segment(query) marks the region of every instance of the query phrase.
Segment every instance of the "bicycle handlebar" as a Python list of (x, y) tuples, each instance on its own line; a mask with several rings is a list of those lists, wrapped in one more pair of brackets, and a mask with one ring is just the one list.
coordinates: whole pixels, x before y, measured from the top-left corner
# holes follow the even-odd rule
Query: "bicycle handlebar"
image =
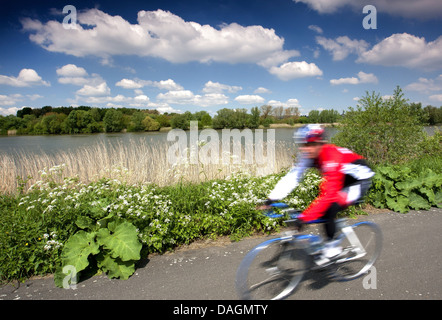
[[(300, 212), (295, 209), (289, 208), (289, 205), (285, 203), (281, 202), (276, 202), (278, 203), (274, 203), (270, 204), (270, 208), (271, 207), (282, 209), (286, 209), (288, 208), (289, 209), (284, 211), (287, 212), (288, 212), (290, 218), (292, 219), (296, 219), (300, 216)], [(269, 212), (264, 213), (267, 217), (272, 218), (279, 218), (284, 216), (285, 215), (283, 211), (283, 213), (276, 213), (272, 210), (267, 211)]]
[(289, 206), (288, 204), (281, 202), (276, 202), (278, 203), (274, 203), (270, 204), (271, 207), (282, 208), (288, 208)]
[[(287, 209), (280, 213), (276, 213), (272, 210), (267, 211), (269, 212), (264, 213), (267, 217), (272, 218), (277, 218), (284, 217), (287, 212), (291, 220), (292, 219), (298, 219), (301, 215), (301, 213), (297, 210), (289, 207), (289, 205), (285, 203), (281, 202), (276, 202), (278, 203), (273, 203), (268, 206), (281, 209)], [(323, 223), (327, 220), (321, 219), (315, 219), (317, 220), (312, 220), (307, 222), (303, 222), (303, 223), (308, 224)]]

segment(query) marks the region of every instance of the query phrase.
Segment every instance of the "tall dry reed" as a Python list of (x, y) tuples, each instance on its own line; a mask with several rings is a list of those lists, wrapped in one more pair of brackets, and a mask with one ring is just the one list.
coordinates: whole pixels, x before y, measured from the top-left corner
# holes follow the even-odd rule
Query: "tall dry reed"
[[(41, 174), (48, 174), (51, 168), (62, 166), (63, 170), (56, 171), (61, 173), (57, 178), (60, 182), (67, 177), (77, 177), (81, 182), (86, 183), (96, 181), (101, 178), (119, 179), (129, 184), (141, 184), (152, 183), (162, 186), (173, 184), (182, 181), (197, 183), (206, 180), (221, 179), (239, 171), (255, 175), (265, 175), (275, 173), (291, 165), (293, 161), (293, 150), (291, 146), (280, 141), (274, 146), (275, 162), (262, 164), (241, 162), (236, 164), (233, 157), (228, 164), (204, 164), (200, 161), (191, 165), (185, 161), (172, 166), (167, 160), (168, 144), (149, 144), (133, 141), (128, 144), (118, 143), (114, 145), (99, 143), (74, 151), (61, 151), (52, 155), (47, 153), (30, 154), (23, 151), (12, 154), (0, 154), (1, 193), (16, 193), (19, 185), (19, 178), (25, 182), (24, 187), (25, 192), (32, 184), (41, 179)], [(242, 147), (242, 159), (245, 159), (244, 155), (245, 151)]]

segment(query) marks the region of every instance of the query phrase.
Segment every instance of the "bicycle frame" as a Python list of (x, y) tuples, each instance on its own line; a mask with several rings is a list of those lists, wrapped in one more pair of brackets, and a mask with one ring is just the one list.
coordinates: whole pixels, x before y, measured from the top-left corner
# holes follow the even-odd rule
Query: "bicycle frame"
[[(370, 222), (360, 222), (353, 225), (346, 225), (346, 219), (337, 219), (336, 222), (337, 228), (336, 232), (342, 231), (338, 236), (337, 241), (338, 239), (340, 244), (346, 237), (348, 239), (351, 245), (351, 249), (346, 248), (341, 256), (345, 256), (350, 251), (354, 251), (357, 255), (350, 257), (346, 257), (333, 261), (334, 264), (339, 264), (359, 259), (364, 256), (366, 252), (357, 235), (353, 230), (353, 228), (363, 224), (375, 225)], [(312, 243), (314, 243), (323, 240), (320, 236), (309, 234), (296, 234), (269, 240), (263, 243), (264, 244), (268, 242), (267, 246), (274, 241), (303, 241), (307, 243), (303, 248), (308, 254)], [(276, 218), (283, 217), (287, 212), (291, 219), (297, 219), (300, 215), (300, 213), (294, 209), (292, 209), (285, 203), (279, 202), (281, 203), (273, 203), (271, 207), (282, 209), (283, 213), (275, 213), (273, 210), (266, 213), (265, 215), (271, 218)], [(318, 224), (326, 222), (325, 218), (309, 221), (304, 224)], [(292, 221), (291, 220), (287, 220), (286, 222)]]
[[(309, 267), (309, 259), (313, 263), (314, 255), (321, 253), (319, 249), (322, 243), (322, 237), (314, 234), (297, 233), (296, 231), (290, 231), (285, 235), (264, 241), (249, 251), (242, 260), (237, 272), (236, 281), (237, 291), (243, 299), (255, 299), (251, 292), (258, 288), (257, 292), (268, 285), (284, 283), (283, 288), (272, 294), (271, 299), (283, 299), (293, 292), (301, 281), (306, 271), (319, 270), (316, 266)], [(337, 239), (342, 247), (342, 253), (320, 268), (328, 268), (333, 278), (338, 281), (346, 281), (355, 279), (365, 274), (374, 263), (379, 255), (382, 247), (382, 234), (380, 229), (374, 222), (364, 221), (347, 226), (346, 219), (336, 219)], [(277, 218), (288, 216), (292, 219), (298, 219), (299, 213), (284, 203), (276, 203), (271, 206), (281, 209), (282, 213), (277, 213), (272, 210), (267, 212), (266, 217)], [(248, 280), (249, 273), (253, 273), (253, 270), (259, 270), (259, 268), (250, 268), (256, 260), (259, 266), (264, 266), (268, 263), (268, 267), (264, 267), (261, 280), (261, 273), (256, 273), (257, 277), (249, 284)], [(292, 269), (296, 274), (292, 274), (286, 262), (291, 260), (296, 261), (296, 267)], [(325, 218), (307, 222), (307, 224), (324, 223)], [(269, 248), (273, 258), (263, 255)], [(301, 249), (302, 254), (291, 255)], [(346, 264), (349, 261), (351, 266), (356, 266), (356, 270)], [(293, 220), (286, 220), (287, 224)], [(363, 267), (358, 267), (361, 262)], [(371, 248), (366, 251), (368, 245)], [(342, 269), (341, 263), (345, 265)], [(273, 252), (273, 248), (278, 250)]]

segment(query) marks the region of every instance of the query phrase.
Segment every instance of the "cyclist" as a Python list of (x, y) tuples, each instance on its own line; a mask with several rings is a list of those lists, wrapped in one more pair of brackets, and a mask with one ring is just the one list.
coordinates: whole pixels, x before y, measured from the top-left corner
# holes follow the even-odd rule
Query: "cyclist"
[(352, 205), (361, 201), (371, 185), (371, 177), (375, 174), (367, 164), (363, 157), (347, 149), (327, 143), (324, 137), (324, 129), (320, 125), (311, 124), (298, 129), (294, 134), (295, 143), (299, 144), (300, 155), (296, 165), (279, 181), (269, 195), (265, 205), (259, 209), (267, 209), (271, 203), (285, 198), (298, 184), (306, 170), (313, 167), (319, 168), (324, 180), (320, 183), (320, 194), (299, 217), (298, 228), (302, 228), (302, 223), (322, 218), (326, 220), (325, 225), (326, 242), (321, 253), (315, 261), (319, 266), (327, 264), (334, 257), (340, 254), (342, 250), (334, 239), (335, 231), (335, 220), (337, 213)]

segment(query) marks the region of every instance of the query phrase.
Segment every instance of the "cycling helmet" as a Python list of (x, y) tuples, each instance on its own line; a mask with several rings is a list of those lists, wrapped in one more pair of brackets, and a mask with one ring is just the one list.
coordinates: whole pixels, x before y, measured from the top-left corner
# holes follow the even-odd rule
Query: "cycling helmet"
[(295, 131), (293, 137), (296, 143), (302, 144), (316, 142), (322, 142), (324, 139), (324, 128), (320, 126), (322, 125), (316, 124), (311, 124), (304, 126)]

